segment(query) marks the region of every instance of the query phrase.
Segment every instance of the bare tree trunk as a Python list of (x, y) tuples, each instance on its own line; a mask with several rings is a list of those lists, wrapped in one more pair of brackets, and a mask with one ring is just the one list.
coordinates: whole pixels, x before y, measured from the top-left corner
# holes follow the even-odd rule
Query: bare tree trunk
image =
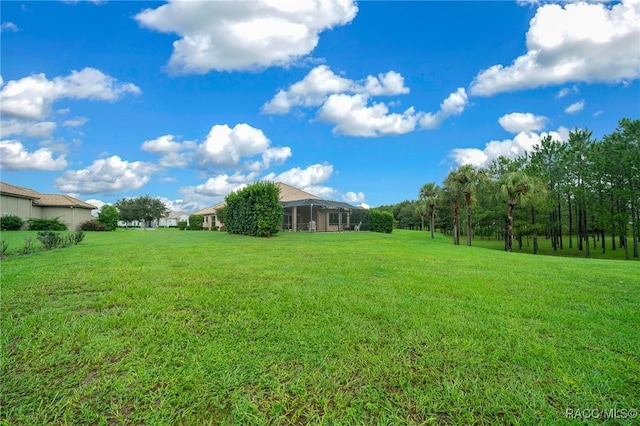
[(467, 228), (466, 226), (467, 232), (466, 238), (467, 242), (467, 246), (471, 246), (472, 244), (472, 220), (471, 197), (471, 193), (465, 193), (465, 197), (467, 210)]
[(460, 216), (459, 218), (460, 200), (456, 200), (454, 207), (454, 224), (453, 229), (454, 227), (454, 233), (453, 237), (454, 241), (454, 245), (459, 245), (460, 243)]
[(507, 250), (508, 252), (512, 252), (513, 248), (513, 211), (514, 205), (510, 203), (508, 205), (508, 209), (507, 232), (507, 239), (506, 237)]
[(533, 253), (537, 255), (538, 249), (538, 243), (536, 226), (535, 224), (536, 220), (535, 211), (535, 207), (532, 206), (531, 210), (532, 216), (532, 222), (533, 242)]
[(430, 224), (431, 238), (433, 239), (435, 238), (434, 231), (435, 214), (435, 210), (434, 206), (429, 206), (431, 207), (430, 214)]
[(583, 215), (584, 225), (583, 230), (584, 228), (585, 248), (585, 257), (590, 258), (590, 249), (589, 238), (588, 225), (586, 209)]
[(569, 195), (568, 200), (569, 222), (569, 248), (573, 248), (572, 235), (573, 223), (571, 203), (571, 198)]

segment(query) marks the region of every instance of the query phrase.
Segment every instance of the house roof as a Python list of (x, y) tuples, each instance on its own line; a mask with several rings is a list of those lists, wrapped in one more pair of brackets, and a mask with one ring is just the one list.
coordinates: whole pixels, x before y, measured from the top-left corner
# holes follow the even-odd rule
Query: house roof
[(347, 203), (330, 200), (316, 199), (304, 199), (302, 200), (294, 200), (286, 202), (281, 202), (284, 208), (298, 207), (307, 206), (315, 206), (336, 209), (342, 209), (351, 210), (357, 208)]
[(274, 184), (280, 188), (280, 196), (279, 200), (282, 202), (294, 201), (295, 200), (314, 199), (318, 200), (322, 198), (304, 191), (284, 183), (280, 182), (277, 182)]
[(58, 207), (69, 207), (91, 209), (97, 209), (97, 207), (67, 195), (59, 194), (42, 194), (27, 188), (20, 187), (0, 182), (0, 191), (1, 193), (21, 198), (31, 199), (33, 204), (37, 206)]
[(216, 213), (216, 211), (222, 208), (226, 205), (226, 201), (224, 201), (210, 207), (207, 207), (196, 212), (193, 214), (200, 215), (212, 215)]
[(16, 186), (12, 185), (2, 182), (0, 182), (0, 193), (10, 195), (21, 198), (34, 199), (39, 198), (42, 194), (37, 193), (37, 192), (30, 189)]
[(97, 207), (88, 203), (82, 201), (70, 196), (61, 194), (40, 194), (39, 198), (33, 201), (34, 205), (56, 207), (56, 206), (63, 207), (69, 207), (89, 209), (97, 209)]

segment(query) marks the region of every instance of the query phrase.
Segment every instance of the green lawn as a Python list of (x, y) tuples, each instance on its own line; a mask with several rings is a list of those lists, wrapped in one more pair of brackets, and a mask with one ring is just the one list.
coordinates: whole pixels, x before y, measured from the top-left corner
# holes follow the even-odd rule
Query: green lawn
[[(566, 409), (640, 409), (640, 262), (536, 256), (454, 245), (441, 235), (433, 242), (426, 233), (395, 230), (393, 234), (359, 233), (286, 233), (267, 240), (212, 232), (119, 230), (112, 233), (89, 233), (79, 246), (7, 258), (0, 263), (2, 280), (2, 377), (0, 421), (13, 425), (56, 424), (237, 424), (241, 425), (282, 424), (461, 424), (581, 424), (565, 417)], [(598, 420), (608, 424), (634, 424), (638, 419)]]

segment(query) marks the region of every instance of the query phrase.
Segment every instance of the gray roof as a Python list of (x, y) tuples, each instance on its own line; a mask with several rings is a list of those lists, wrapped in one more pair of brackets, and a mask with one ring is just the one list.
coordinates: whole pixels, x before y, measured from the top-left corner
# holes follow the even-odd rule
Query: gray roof
[(347, 203), (330, 200), (316, 199), (300, 199), (302, 200), (284, 201), (280, 201), (284, 208), (311, 206), (315, 206), (333, 209), (337, 209), (352, 210), (357, 208)]

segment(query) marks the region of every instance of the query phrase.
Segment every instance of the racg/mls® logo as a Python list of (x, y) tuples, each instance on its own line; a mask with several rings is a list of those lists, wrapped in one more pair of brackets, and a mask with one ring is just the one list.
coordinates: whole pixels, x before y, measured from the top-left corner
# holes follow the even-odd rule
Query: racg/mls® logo
[(570, 407), (565, 409), (565, 417), (571, 419), (582, 419), (586, 420), (593, 419), (600, 419), (604, 420), (609, 419), (634, 419), (638, 417), (638, 408), (628, 409), (619, 409), (615, 408), (611, 409), (597, 409), (587, 408), (585, 409), (581, 408), (579, 409)]

